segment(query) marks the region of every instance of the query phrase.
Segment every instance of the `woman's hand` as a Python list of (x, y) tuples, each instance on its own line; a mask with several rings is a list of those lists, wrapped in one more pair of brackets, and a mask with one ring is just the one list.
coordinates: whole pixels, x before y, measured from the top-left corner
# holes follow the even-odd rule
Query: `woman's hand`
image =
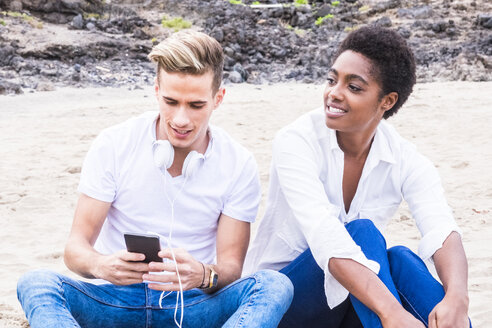
[(469, 328), (468, 309), (468, 299), (447, 293), (446, 294), (442, 301), (436, 305), (429, 315), (429, 328)]

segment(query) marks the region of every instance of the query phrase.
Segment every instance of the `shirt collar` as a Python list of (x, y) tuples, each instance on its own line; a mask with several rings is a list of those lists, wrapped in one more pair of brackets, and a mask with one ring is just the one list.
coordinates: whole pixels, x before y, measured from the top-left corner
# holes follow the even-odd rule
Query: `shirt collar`
[[(394, 157), (393, 151), (390, 144), (390, 140), (386, 138), (382, 129), (382, 121), (378, 126), (371, 146), (370, 155), (372, 158), (378, 161), (383, 161), (394, 164), (396, 161)], [(328, 132), (330, 148), (331, 151), (337, 149), (342, 152), (337, 140), (336, 130), (330, 129), (328, 127)]]

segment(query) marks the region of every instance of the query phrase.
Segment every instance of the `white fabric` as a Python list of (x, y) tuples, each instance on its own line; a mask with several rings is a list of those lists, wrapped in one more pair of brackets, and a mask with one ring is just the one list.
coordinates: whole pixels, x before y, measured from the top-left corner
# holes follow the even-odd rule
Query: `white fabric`
[(370, 219), (380, 231), (384, 232), (385, 227), (398, 208), (403, 199), (407, 200), (422, 237), (418, 253), (425, 259), (431, 257), (452, 231), (459, 231), (445, 199), (437, 171), (429, 160), (417, 152), (414, 146), (402, 138), (391, 126), (382, 121), (379, 125), (348, 213), (345, 212), (342, 190), (344, 155), (337, 142), (336, 133), (325, 125), (325, 112), (320, 108), (306, 114), (277, 133), (274, 143), (268, 199), (265, 215), (260, 222), (255, 239), (252, 243), (246, 259), (244, 275), (265, 268), (280, 270), (307, 249), (311, 249), (314, 258), (325, 274), (325, 292), (330, 309), (336, 306), (347, 297), (348, 292), (328, 271), (329, 258), (350, 258), (364, 265), (376, 273), (380, 270), (378, 263), (368, 260), (346, 231), (344, 225), (356, 219)]
[[(210, 142), (204, 156), (203, 162), (193, 176), (186, 178), (181, 175), (173, 178), (166, 170), (162, 171), (155, 166), (153, 158), (153, 143), (155, 139), (155, 126), (158, 112), (149, 112), (105, 130), (97, 137), (88, 153), (83, 166), (78, 191), (98, 200), (112, 203), (108, 214), (95, 245), (96, 250), (104, 254), (110, 254), (125, 248), (123, 233), (128, 232), (144, 233), (151, 232), (168, 237), (171, 220), (171, 208), (166, 193), (171, 201), (177, 196), (174, 204), (175, 220), (172, 235), (172, 246), (185, 249), (198, 260), (207, 263), (215, 263), (216, 249), (216, 234), (219, 216), (223, 214), (242, 221), (253, 222), (256, 216), (261, 194), (260, 186), (256, 163), (252, 154), (236, 142), (224, 131), (217, 127), (210, 126)], [(161, 239), (161, 247), (168, 247), (167, 242)]]

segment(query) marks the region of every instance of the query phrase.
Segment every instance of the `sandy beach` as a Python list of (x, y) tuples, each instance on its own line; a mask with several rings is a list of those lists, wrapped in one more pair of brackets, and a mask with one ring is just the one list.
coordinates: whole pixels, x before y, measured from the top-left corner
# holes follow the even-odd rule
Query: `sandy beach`
[[(152, 87), (138, 90), (114, 89), (61, 89), (51, 92), (32, 93), (19, 96), (0, 96), (0, 327), (29, 327), (16, 297), (16, 284), (19, 277), (26, 271), (38, 268), (47, 268), (73, 276), (63, 264), (63, 252), (78, 195), (76, 190), (84, 157), (92, 141), (101, 130), (145, 111), (157, 109)], [(409, 100), (397, 115), (389, 120), (403, 136), (415, 143), (420, 151), (431, 159), (439, 170), (449, 203), (463, 232), (463, 240), (469, 263), (469, 278), (470, 314), (474, 327), (492, 327), (492, 128), (492, 82), (446, 82), (442, 83), (418, 84)], [(212, 122), (222, 127), (254, 153), (259, 166), (264, 197), (257, 222), (261, 221), (268, 184), (271, 144), (276, 131), (302, 114), (321, 105), (323, 85), (301, 84), (249, 85), (244, 84), (228, 86), (224, 104), (214, 113)], [(385, 233), (389, 245), (403, 244), (416, 251), (420, 235), (407, 208), (403, 204)]]

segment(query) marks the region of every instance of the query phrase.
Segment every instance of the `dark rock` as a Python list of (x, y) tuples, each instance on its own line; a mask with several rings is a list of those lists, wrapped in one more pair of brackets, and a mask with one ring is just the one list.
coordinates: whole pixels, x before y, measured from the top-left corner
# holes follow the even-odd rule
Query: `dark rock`
[(433, 15), (433, 11), (431, 7), (429, 6), (421, 6), (417, 7), (414, 7), (409, 9), (407, 8), (401, 8), (397, 10), (397, 13), (399, 17), (405, 17), (419, 19), (425, 19), (429, 18)]
[(492, 15), (488, 14), (481, 14), (477, 16), (478, 23), (479, 25), (489, 29), (492, 28)]
[(71, 26), (75, 29), (83, 29), (84, 27), (84, 22), (83, 18), (81, 14), (79, 14), (73, 18), (71, 24)]
[(411, 34), (411, 31), (410, 30), (403, 27), (401, 27), (398, 29), (398, 33), (403, 37), (406, 39), (410, 38)]
[(243, 79), (240, 73), (236, 71), (231, 71), (233, 72), (229, 72), (228, 79), (233, 83), (242, 83), (243, 81)]
[(97, 30), (96, 29), (96, 25), (94, 23), (90, 22), (86, 24), (86, 28), (91, 31)]
[(17, 12), (21, 12), (23, 8), (22, 2), (17, 0), (15, 0), (11, 2), (9, 6), (9, 10), (12, 11)]
[(390, 27), (392, 26), (392, 22), (390, 18), (386, 16), (383, 16), (375, 21), (374, 24), (377, 26), (386, 27)]
[(446, 31), (446, 29), (448, 25), (445, 21), (439, 21), (441, 22), (433, 23), (432, 26), (432, 30), (436, 33), (440, 33)]
[(21, 94), (24, 92), (23, 91), (20, 85), (18, 84), (7, 81), (4, 81), (0, 80), (0, 95), (11, 94)]
[(217, 29), (211, 33), (211, 36), (217, 40), (218, 42), (222, 42), (224, 39), (224, 31), (223, 33), (222, 29)]
[(246, 80), (248, 75), (246, 71), (240, 63), (236, 63), (233, 67), (233, 71), (240, 73), (242, 80)]
[(76, 72), (80, 72), (81, 70), (81, 65), (79, 64), (75, 64), (73, 67)]

